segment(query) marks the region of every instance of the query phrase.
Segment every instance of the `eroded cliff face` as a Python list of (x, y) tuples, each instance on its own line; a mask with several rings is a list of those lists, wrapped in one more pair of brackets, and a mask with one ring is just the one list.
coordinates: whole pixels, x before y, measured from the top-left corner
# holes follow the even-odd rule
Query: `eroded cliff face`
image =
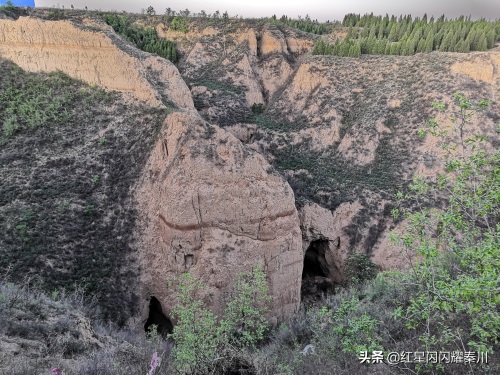
[[(363, 252), (384, 269), (407, 267), (407, 262), (388, 239), (388, 232), (395, 227), (390, 215), (396, 190), (404, 191), (415, 173), (429, 177), (435, 176), (443, 167), (435, 161), (442, 153), (436, 140), (429, 136), (423, 139), (418, 136), (418, 129), (425, 127), (426, 120), (435, 114), (431, 103), (441, 100), (453, 109), (452, 96), (455, 92), (462, 92), (473, 100), (489, 98), (495, 101), (500, 97), (500, 53), (498, 47), (490, 51), (466, 54), (434, 53), (405, 57), (383, 56), (364, 56), (358, 59), (323, 56), (306, 57), (276, 94), (258, 121), (237, 124), (226, 128), (250, 147), (265, 155), (287, 179), (294, 190), (300, 207), (305, 252), (313, 241), (326, 241), (324, 245), (330, 280), (338, 281), (346, 258), (351, 252)], [(475, 125), (467, 129), (469, 136), (476, 132), (487, 136), (491, 149), (500, 147), (500, 139), (495, 131), (499, 110), (498, 104), (493, 103), (486, 111), (475, 115)], [(437, 121), (451, 129), (454, 125), (445, 115), (437, 115)]]
[(204, 299), (212, 310), (220, 314), (224, 306), (224, 298), (230, 290), (240, 272), (247, 272), (260, 263), (267, 274), (272, 298), (271, 312), (278, 319), (282, 319), (297, 309), (300, 302), (300, 291), (303, 257), (300, 227), (293, 192), (283, 178), (276, 174), (262, 156), (248, 149), (230, 133), (206, 123), (198, 117), (175, 112), (167, 118), (164, 128), (144, 171), (136, 196), (144, 218), (141, 243), (143, 318), (147, 315), (147, 302), (152, 295), (159, 299), (167, 315), (176, 302), (172, 288), (167, 287), (164, 277), (172, 277), (188, 271), (207, 287)]
[[(140, 51), (125, 42), (105, 25), (88, 19), (52, 21), (23, 17), (15, 21), (0, 20), (0, 56), (11, 60), (30, 72), (48, 72), (58, 70), (89, 83), (130, 94), (133, 102), (137, 99), (153, 106), (173, 105), (182, 111), (169, 116), (138, 184), (131, 189), (137, 202), (141, 223), (132, 234), (138, 239), (137, 252), (141, 267), (139, 288), (142, 326), (147, 317), (151, 296), (157, 297), (167, 315), (176, 302), (172, 289), (167, 287), (166, 278), (188, 271), (207, 286), (205, 300), (215, 312), (222, 312), (226, 298), (239, 273), (249, 271), (260, 263), (267, 274), (272, 298), (271, 315), (278, 319), (283, 319), (297, 309), (300, 302), (300, 290), (303, 259), (300, 228), (293, 192), (285, 180), (260, 155), (249, 149), (229, 133), (216, 126), (205, 123), (195, 111), (190, 92), (174, 65), (164, 59)], [(226, 57), (221, 66), (236, 84), (250, 88), (245, 94), (247, 110), (249, 104), (264, 101), (254, 73), (250, 55), (244, 54), (233, 60)], [(230, 71), (234, 61), (244, 76)], [(269, 54), (273, 51), (259, 43)], [(212, 31), (203, 36), (215, 36)], [(269, 35), (266, 43), (273, 43)]]
[(85, 19), (79, 24), (69, 21), (45, 21), (35, 18), (21, 17), (17, 20), (0, 20), (0, 56), (11, 60), (24, 69), (33, 72), (49, 72), (59, 70), (84, 82), (123, 92), (154, 106), (172, 104), (178, 107), (189, 109), (194, 109), (189, 90), (173, 64), (166, 60), (138, 50), (124, 42), (106, 25)]
[[(165, 279), (188, 271), (208, 287), (203, 298), (215, 312), (219, 313), (238, 273), (251, 270), (256, 264), (262, 264), (269, 278), (273, 317), (281, 320), (298, 308), (303, 277), (324, 278), (335, 284), (342, 281), (345, 260), (351, 252), (364, 252), (383, 268), (405, 267), (405, 261), (391, 247), (387, 234), (394, 226), (390, 217), (395, 192), (404, 188), (415, 172), (429, 176), (436, 175), (437, 144), (429, 139), (420, 140), (416, 132), (431, 114), (431, 103), (436, 100), (445, 100), (458, 91), (495, 100), (499, 95), (500, 53), (498, 49), (483, 53), (461, 54), (430, 53), (410, 57), (388, 56), (364, 56), (359, 59), (306, 56), (314, 42), (314, 37), (292, 29), (232, 22), (220, 27), (207, 27), (184, 34), (156, 24), (159, 35), (178, 41), (183, 57), (179, 67), (188, 87), (175, 67), (164, 59), (139, 51), (122, 40), (105, 25), (89, 21), (45, 21), (21, 17), (18, 21), (0, 20), (0, 55), (31, 71), (51, 71), (59, 69), (86, 82), (127, 93), (154, 106), (173, 104), (182, 110), (168, 117), (134, 191), (141, 220), (136, 232), (141, 269), (140, 304), (142, 323), (146, 320), (151, 296), (159, 300), (165, 313), (169, 314), (176, 302), (173, 290), (167, 286)], [(498, 105), (480, 115), (481, 132), (491, 135), (491, 147), (500, 147), (498, 136), (490, 131), (498, 119)], [(265, 113), (251, 113), (252, 104), (265, 104)]]
[(217, 27), (201, 27), (197, 29), (193, 23), (189, 32), (185, 34), (169, 30), (167, 25), (161, 24), (156, 27), (158, 34), (177, 41), (183, 56), (178, 68), (191, 89), (196, 108), (204, 118), (223, 127), (230, 126), (247, 120), (252, 115), (251, 108), (253, 104), (268, 104), (278, 90), (284, 86), (293, 73), (301, 58), (311, 50), (315, 40), (313, 36), (296, 30), (269, 25), (265, 26), (231, 20), (228, 24)]

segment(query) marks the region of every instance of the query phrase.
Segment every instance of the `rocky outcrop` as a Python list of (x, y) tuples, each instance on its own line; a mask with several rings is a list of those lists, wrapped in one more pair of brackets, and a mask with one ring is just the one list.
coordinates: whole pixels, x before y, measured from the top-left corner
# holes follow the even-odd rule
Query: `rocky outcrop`
[(0, 20), (0, 56), (11, 60), (24, 69), (33, 72), (49, 72), (59, 70), (84, 82), (123, 92), (154, 106), (170, 104), (183, 108), (194, 108), (189, 90), (175, 66), (165, 59), (140, 51), (124, 42), (105, 25), (95, 23), (88, 27), (84, 21), (81, 27), (69, 21), (47, 21), (26, 17), (22, 17), (17, 20)]
[(148, 299), (153, 295), (161, 302), (164, 312), (168, 314), (175, 303), (174, 291), (166, 285), (165, 277), (172, 277), (187, 271), (206, 286), (204, 299), (215, 312), (221, 312), (224, 305), (224, 297), (234, 284), (238, 273), (248, 271), (260, 263), (267, 273), (272, 301), (272, 314), (279, 320), (296, 310), (300, 301), (300, 288), (303, 258), (299, 221), (295, 205), (293, 192), (283, 178), (273, 172), (263, 157), (242, 145), (240, 141), (224, 130), (207, 124), (198, 117), (175, 112), (168, 117), (137, 190), (137, 198), (143, 217), (141, 248), (143, 296), (143, 319), (147, 316)]

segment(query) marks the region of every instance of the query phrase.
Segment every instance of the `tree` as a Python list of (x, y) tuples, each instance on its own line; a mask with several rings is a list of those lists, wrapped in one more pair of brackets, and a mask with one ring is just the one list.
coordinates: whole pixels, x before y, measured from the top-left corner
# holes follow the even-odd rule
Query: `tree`
[(434, 49), (434, 33), (432, 30), (427, 36), (425, 43), (425, 47), (424, 52), (428, 53), (433, 51)]
[[(455, 110), (451, 119), (453, 126), (448, 129), (441, 126), (435, 118), (428, 121), (427, 128), (420, 131), (420, 136), (437, 137), (446, 155), (441, 160), (445, 173), (431, 180), (416, 176), (406, 197), (400, 192), (398, 198), (413, 204), (414, 209), (403, 210), (408, 226), (403, 234), (393, 233), (393, 239), (408, 257), (411, 265), (410, 272), (397, 275), (403, 285), (415, 285), (409, 305), (396, 309), (395, 316), (404, 320), (409, 329), (418, 330), (420, 340), (428, 351), (452, 346), (462, 348), (466, 345), (472, 350), (492, 353), (493, 347), (500, 342), (500, 233), (500, 150), (489, 151), (484, 136), (473, 131), (472, 120), (475, 114), (485, 109), (490, 103), (484, 100), (473, 102), (461, 94), (456, 93), (453, 102)], [(444, 114), (446, 106), (442, 103), (435, 103), (435, 108)], [(435, 208), (436, 199), (446, 202), (439, 209)], [(392, 214), (396, 217), (401, 214), (397, 208)], [(500, 131), (500, 123), (496, 130)]]
[(320, 39), (314, 46), (312, 52), (313, 55), (324, 55), (325, 53), (326, 48), (326, 44), (324, 40), (322, 39)]
[(152, 6), (149, 6), (146, 11), (146, 12), (149, 16), (153, 16), (157, 13), (156, 12)]
[(252, 348), (263, 339), (268, 325), (265, 315), (269, 299), (266, 277), (261, 265), (257, 265), (250, 272), (239, 274), (222, 317), (218, 318), (202, 303), (200, 292), (204, 290), (202, 283), (196, 280), (188, 273), (183, 274), (173, 279), (169, 284), (175, 286), (177, 302), (172, 311), (172, 316), (177, 319), (177, 324), (174, 328), (171, 338), (176, 342), (173, 352), (174, 367), (176, 372), (186, 374), (228, 373), (224, 362), (228, 363), (243, 347)]
[(171, 281), (176, 283), (176, 291), (178, 302), (172, 310), (172, 317), (178, 320), (171, 336), (175, 342), (175, 347), (173, 353), (174, 367), (177, 373), (203, 374), (203, 371), (209, 367), (215, 356), (219, 340), (218, 333), (215, 328), (216, 324), (216, 317), (210, 310), (205, 307), (198, 294), (202, 288), (201, 282), (196, 281), (190, 274), (186, 273)]
[(251, 272), (243, 273), (239, 275), (224, 313), (224, 317), (221, 322), (221, 331), (225, 337), (225, 341), (236, 347), (253, 347), (259, 342), (263, 340), (268, 324), (265, 315), (268, 310), (267, 305), (270, 301), (266, 279), (266, 275), (260, 265), (256, 265)]

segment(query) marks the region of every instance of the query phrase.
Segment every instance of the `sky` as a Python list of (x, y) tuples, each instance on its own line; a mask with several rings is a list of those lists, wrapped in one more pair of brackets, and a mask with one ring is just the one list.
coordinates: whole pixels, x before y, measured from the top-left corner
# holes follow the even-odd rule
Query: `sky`
[[(34, 0), (11, 0), (14, 5), (19, 6), (34, 6)], [(0, 5), (5, 5), (7, 2), (7, 0), (0, 0)]]
[(56, 6), (69, 8), (73, 6), (82, 9), (86, 6), (90, 9), (111, 10), (137, 12), (152, 5), (158, 14), (164, 14), (167, 7), (177, 11), (187, 9), (194, 13), (204, 9), (207, 13), (212, 13), (218, 10), (222, 13), (227, 10), (230, 16), (241, 15), (245, 17), (262, 17), (275, 15), (279, 17), (284, 14), (294, 18), (308, 14), (313, 19), (321, 21), (332, 20), (342, 20), (346, 13), (358, 13), (363, 14), (372, 12), (376, 15), (391, 15), (410, 14), (414, 16), (421, 16), (425, 13), (438, 17), (443, 14), (449, 18), (470, 15), (474, 18), (500, 19), (500, 0), (421, 0), (417, 1), (383, 0), (376, 1), (370, 0), (333, 1), (329, 0), (254, 0), (250, 1), (218, 0), (172, 0), (168, 1), (156, 0), (137, 1), (127, 0), (35, 0), (35, 5), (39, 7), (51, 7)]

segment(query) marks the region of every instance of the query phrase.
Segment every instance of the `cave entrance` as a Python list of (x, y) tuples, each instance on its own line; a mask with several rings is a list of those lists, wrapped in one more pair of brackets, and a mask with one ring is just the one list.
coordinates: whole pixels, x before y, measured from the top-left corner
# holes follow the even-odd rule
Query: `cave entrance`
[(301, 295), (303, 301), (309, 301), (313, 302), (322, 298), (326, 293), (333, 292), (334, 284), (330, 277), (329, 267), (325, 257), (326, 252), (329, 248), (329, 241), (326, 239), (320, 239), (311, 242), (305, 254), (304, 261), (304, 266), (302, 276)]
[(163, 313), (162, 307), (160, 302), (156, 297), (152, 296), (150, 300), (149, 307), (149, 313), (148, 318), (144, 326), (145, 332), (148, 333), (152, 325), (157, 325), (157, 331), (161, 336), (165, 337), (173, 332), (173, 325), (169, 318)]

